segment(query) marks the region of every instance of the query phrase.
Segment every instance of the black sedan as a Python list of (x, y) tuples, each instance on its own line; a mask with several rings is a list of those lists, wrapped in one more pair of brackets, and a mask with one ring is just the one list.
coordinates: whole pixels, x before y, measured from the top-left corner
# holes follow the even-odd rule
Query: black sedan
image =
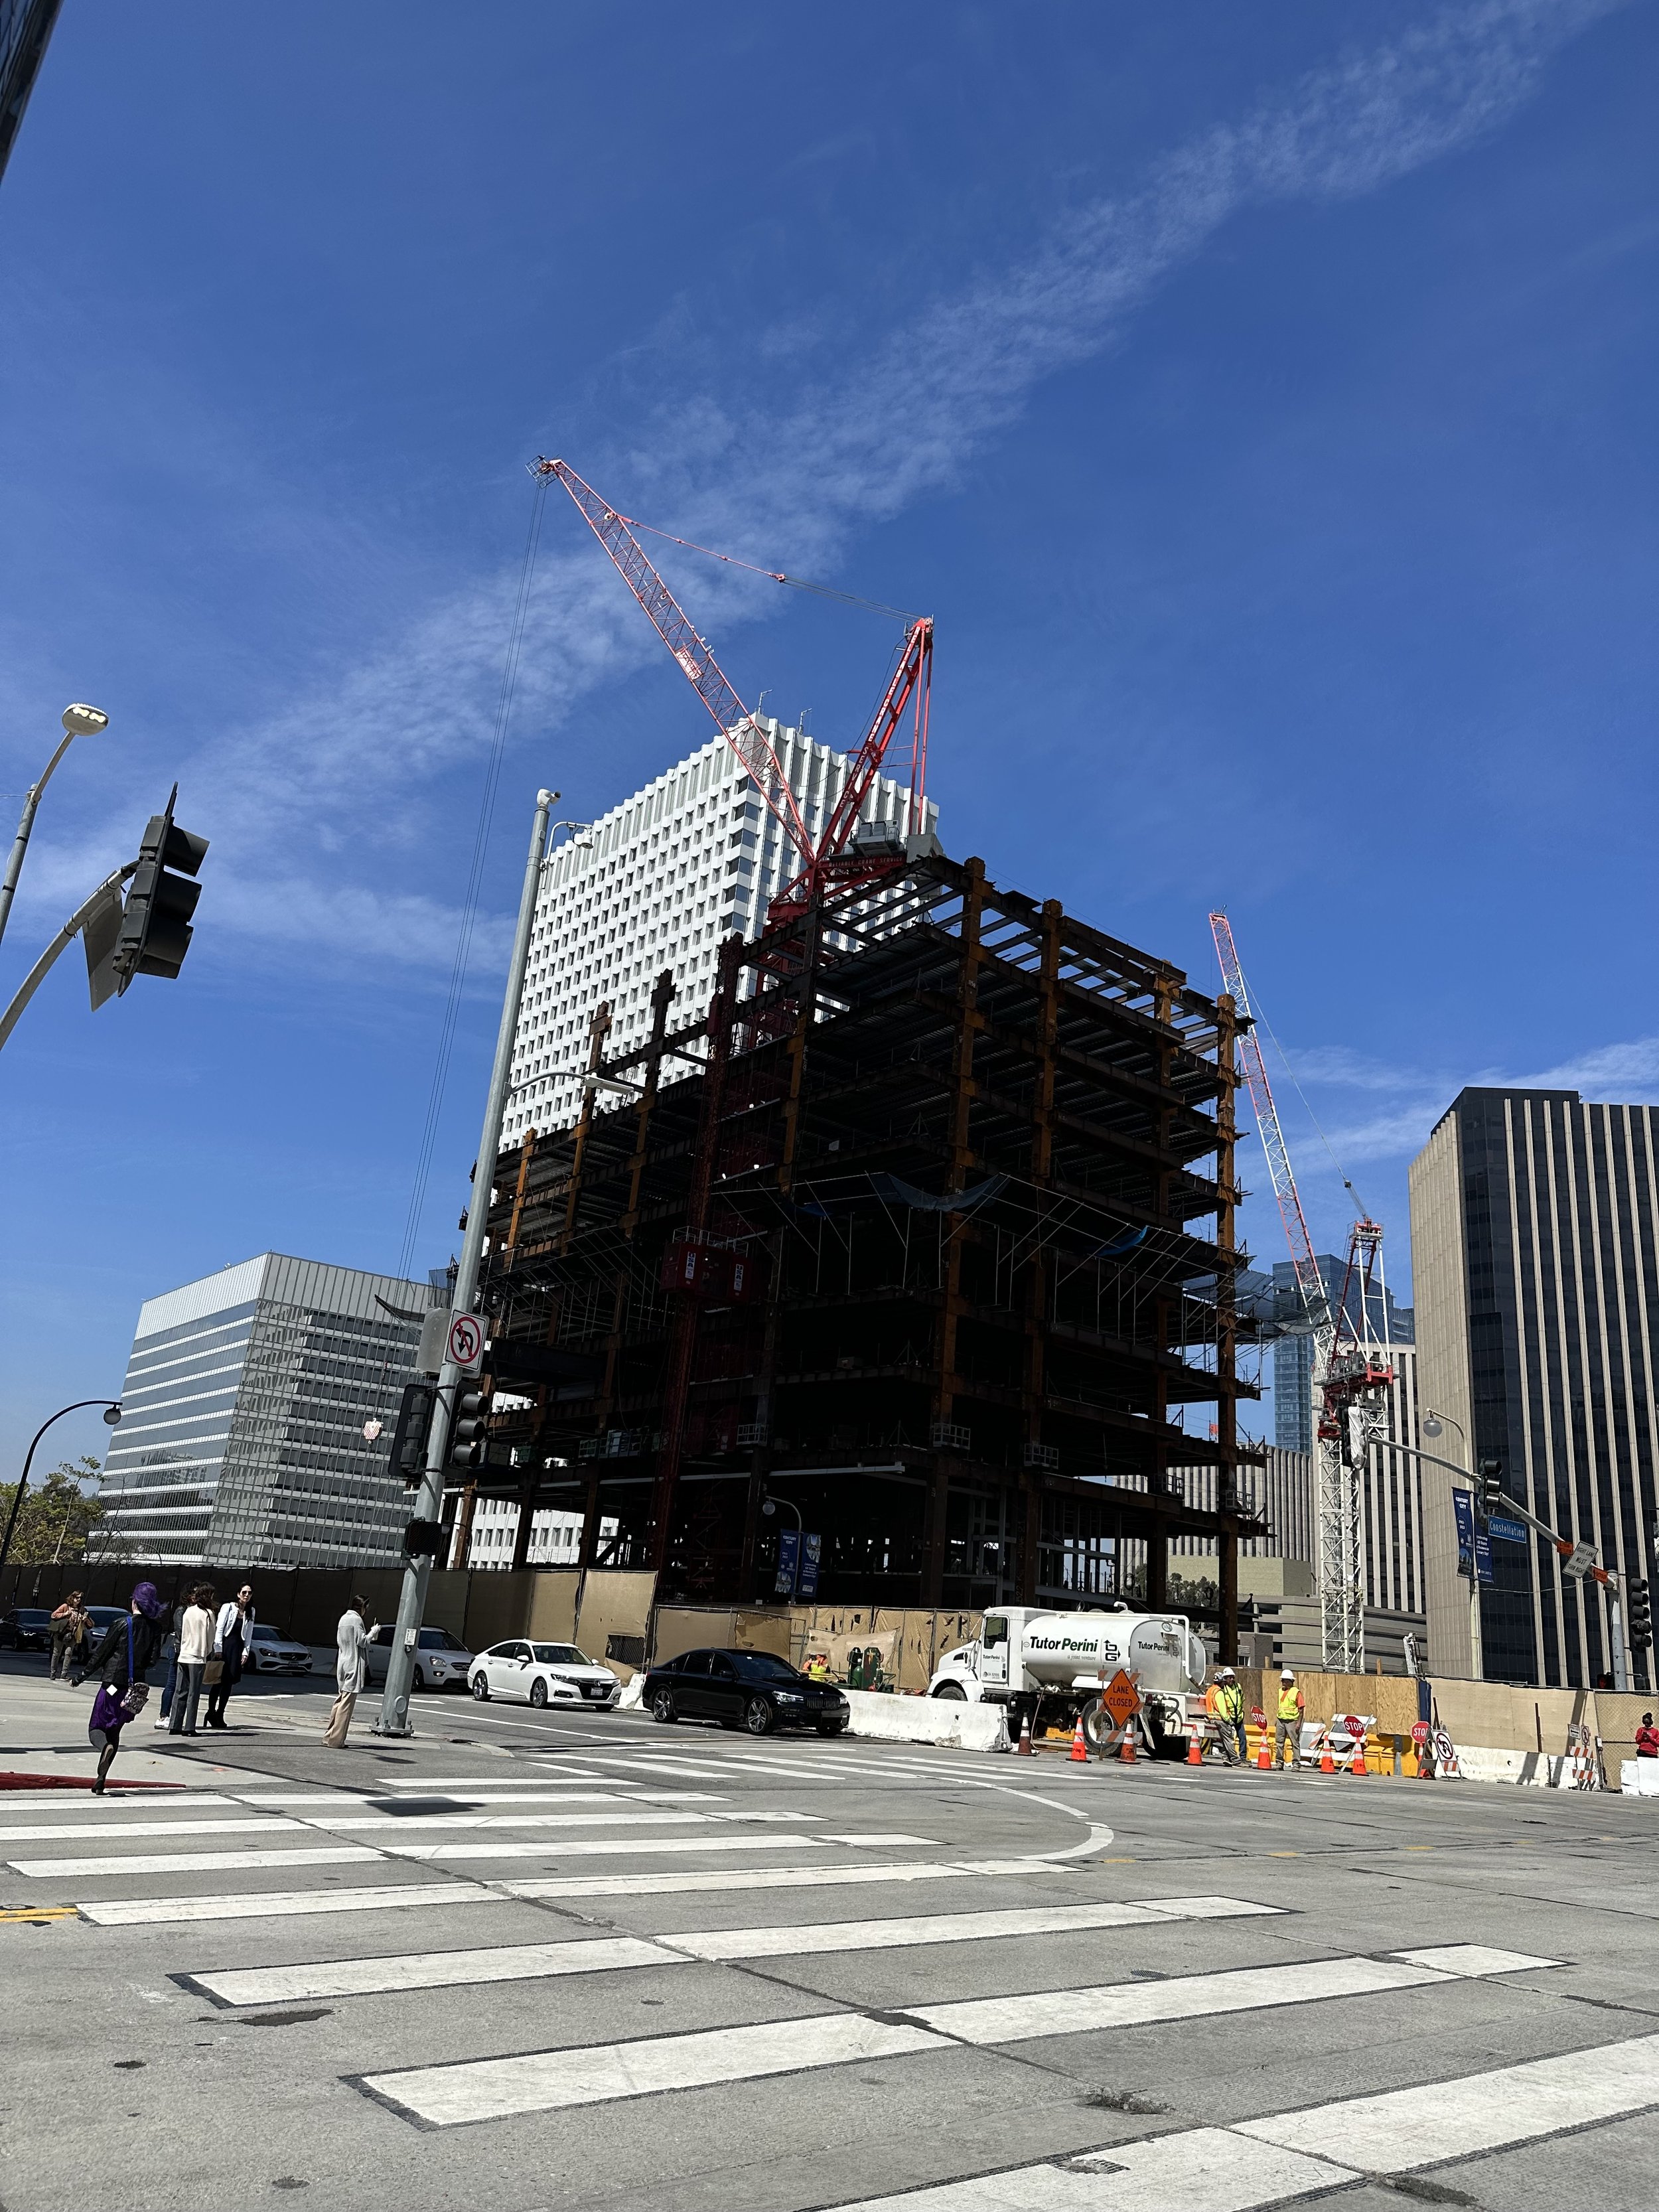
[(46, 1652), (51, 1646), (51, 1614), (49, 1609), (35, 1607), (14, 1607), (0, 1617), (0, 1648), (21, 1651)]
[(785, 1660), (761, 1650), (699, 1650), (685, 1653), (652, 1668), (647, 1676), (641, 1701), (655, 1720), (665, 1724), (680, 1720), (709, 1720), (760, 1736), (779, 1727), (812, 1728), (823, 1736), (841, 1735), (849, 1724), (850, 1712), (847, 1699), (835, 1686), (811, 1680)]

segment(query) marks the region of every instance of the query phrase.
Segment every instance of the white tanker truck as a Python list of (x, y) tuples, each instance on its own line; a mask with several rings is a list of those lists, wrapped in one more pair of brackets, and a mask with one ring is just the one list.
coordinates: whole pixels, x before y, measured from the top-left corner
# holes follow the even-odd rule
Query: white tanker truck
[(986, 1613), (979, 1639), (945, 1653), (929, 1682), (930, 1697), (1006, 1705), (1015, 1725), (1022, 1717), (1072, 1727), (1080, 1715), (1087, 1738), (1097, 1750), (1115, 1725), (1100, 1705), (1101, 1692), (1121, 1668), (1134, 1677), (1141, 1697), (1140, 1730), (1154, 1755), (1185, 1757), (1189, 1730), (1202, 1732), (1205, 1709), (1201, 1692), (1209, 1657), (1182, 1614), (1140, 1614), (1121, 1604), (1102, 1610), (1071, 1613), (1016, 1607)]

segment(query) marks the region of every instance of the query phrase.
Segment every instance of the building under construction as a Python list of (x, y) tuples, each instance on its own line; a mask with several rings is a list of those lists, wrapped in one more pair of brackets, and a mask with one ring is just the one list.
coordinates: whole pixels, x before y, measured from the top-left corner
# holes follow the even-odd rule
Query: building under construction
[[(671, 1032), (672, 975), (659, 980), (651, 1036), (623, 1058), (607, 1055), (608, 1010), (596, 1012), (580, 1120), (502, 1153), (494, 1184), (485, 1285), (495, 1391), (485, 1462), (450, 1507), (467, 1517), (479, 1490), (584, 1514), (581, 1565), (653, 1569), (659, 1598), (746, 1603), (797, 1589), (826, 1602), (958, 1607), (1166, 1599), (1169, 1537), (1201, 1534), (1219, 1553), (1219, 1643), (1234, 1648), (1237, 1539), (1257, 1530), (1238, 1472), (1261, 1455), (1237, 1441), (1237, 1340), (1253, 1326), (1234, 1312), (1236, 1025), (1231, 1000), (1204, 998), (1176, 968), (986, 878), (982, 863), (894, 854), (881, 886), (830, 887), (757, 940), (727, 939), (707, 1018)], [(1189, 1505), (1170, 1468), (1214, 1466), (1216, 1512)]]

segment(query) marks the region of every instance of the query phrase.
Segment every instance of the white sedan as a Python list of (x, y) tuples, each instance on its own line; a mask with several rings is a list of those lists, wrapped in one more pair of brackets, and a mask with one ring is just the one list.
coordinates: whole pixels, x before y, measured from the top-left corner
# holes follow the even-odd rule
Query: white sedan
[(310, 1648), (290, 1638), (285, 1637), (268, 1624), (256, 1622), (251, 1631), (245, 1654), (245, 1665), (257, 1670), (301, 1674), (312, 1671), (313, 1662)]
[(524, 1701), (538, 1709), (552, 1705), (605, 1710), (617, 1704), (621, 1685), (608, 1668), (592, 1662), (575, 1645), (510, 1639), (487, 1649), (473, 1661), (468, 1679), (473, 1696), (481, 1702), (493, 1698)]

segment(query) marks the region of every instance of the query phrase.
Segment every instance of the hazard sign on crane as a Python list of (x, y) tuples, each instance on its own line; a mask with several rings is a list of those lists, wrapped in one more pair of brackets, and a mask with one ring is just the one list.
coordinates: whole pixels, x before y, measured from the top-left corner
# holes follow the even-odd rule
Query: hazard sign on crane
[[(924, 795), (933, 626), (931, 617), (909, 617), (896, 667), (853, 761), (844, 787), (816, 844), (811, 836), (763, 722), (747, 708), (634, 534), (641, 526), (614, 508), (562, 459), (538, 459), (532, 473), (562, 483), (748, 773), (797, 855), (799, 872), (770, 904), (769, 925), (799, 918), (824, 890), (876, 884), (902, 864), (890, 855), (860, 853), (854, 841), (862, 809), (893, 738), (908, 715), (912, 722), (911, 774), (912, 823), (919, 823)], [(763, 570), (776, 581), (795, 582), (778, 571)]]
[(1365, 1217), (1351, 1230), (1341, 1295), (1334, 1308), (1316, 1259), (1273, 1096), (1253, 1024), (1254, 1018), (1229, 919), (1224, 912), (1212, 912), (1210, 920), (1224, 985), (1243, 1022), (1238, 1048), (1313, 1343), (1318, 1519), (1317, 1568), (1324, 1668), (1331, 1672), (1363, 1673), (1364, 1607), (1362, 1476), (1370, 1444), (1388, 1440), (1388, 1389), (1393, 1370), (1371, 1325), (1373, 1283), (1380, 1261), (1382, 1228)]

